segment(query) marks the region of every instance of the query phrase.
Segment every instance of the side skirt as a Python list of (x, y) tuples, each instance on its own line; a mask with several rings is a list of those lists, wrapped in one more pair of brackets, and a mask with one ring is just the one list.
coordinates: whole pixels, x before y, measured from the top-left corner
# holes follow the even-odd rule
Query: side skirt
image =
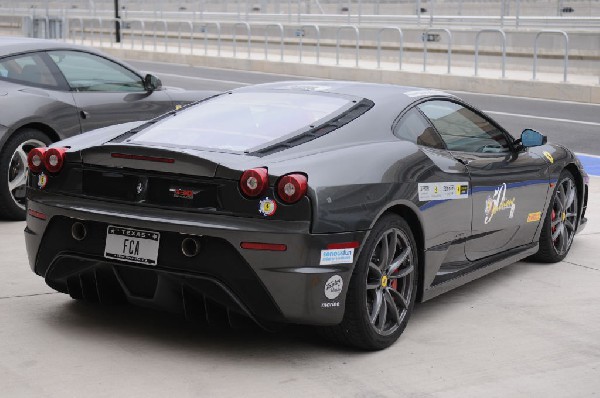
[(540, 245), (536, 242), (531, 244), (512, 249), (508, 251), (484, 258), (472, 263), (470, 267), (473, 271), (461, 275), (457, 277), (431, 286), (423, 292), (422, 302), (426, 301), (439, 295), (490, 273), (506, 266), (512, 264), (537, 252)]

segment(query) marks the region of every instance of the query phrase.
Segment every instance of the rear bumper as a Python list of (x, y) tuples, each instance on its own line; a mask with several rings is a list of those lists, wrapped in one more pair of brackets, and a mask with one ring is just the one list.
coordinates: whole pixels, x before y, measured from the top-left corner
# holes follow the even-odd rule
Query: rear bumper
[[(264, 326), (274, 322), (331, 325), (339, 323), (343, 317), (346, 292), (360, 248), (355, 250), (352, 264), (320, 265), (321, 252), (331, 243), (358, 241), (362, 243), (367, 233), (363, 231), (337, 234), (310, 234), (308, 222), (279, 221), (199, 214), (148, 208), (52, 195), (36, 195), (30, 198), (29, 208), (45, 215), (45, 221), (28, 215), (25, 236), (30, 265), (54, 289), (75, 296), (107, 301), (123, 298), (132, 303), (169, 310), (189, 316), (193, 313), (209, 320), (215, 312), (210, 309), (219, 305), (228, 314), (246, 314)], [(161, 232), (157, 266), (150, 266), (106, 259), (104, 253), (107, 225), (137, 228)], [(241, 241), (285, 244), (288, 250), (279, 252), (240, 249)], [(197, 256), (188, 259), (181, 251), (181, 241), (190, 235), (199, 240), (201, 249)], [(325, 283), (336, 274), (344, 280), (341, 295), (329, 300), (325, 294)], [(75, 221), (83, 222), (88, 232), (84, 240), (78, 241), (71, 237), (71, 227)]]

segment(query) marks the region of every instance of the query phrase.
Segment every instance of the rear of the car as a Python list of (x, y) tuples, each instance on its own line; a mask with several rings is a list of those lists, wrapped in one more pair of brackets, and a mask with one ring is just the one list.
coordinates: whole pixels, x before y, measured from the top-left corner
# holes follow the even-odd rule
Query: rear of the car
[(356, 102), (342, 96), (310, 93), (233, 93), (223, 95), (135, 129), (111, 136), (106, 143), (86, 147), (84, 135), (51, 148), (32, 151), (29, 158), (28, 207), (26, 241), (31, 266), (50, 286), (75, 298), (105, 302), (120, 301), (161, 308), (218, 323), (235, 323), (241, 315), (250, 317), (264, 326), (279, 322), (337, 324), (343, 316), (345, 287), (340, 281), (348, 279), (365, 232), (314, 234), (311, 230), (315, 194), (308, 175), (290, 164), (286, 172), (273, 175), (269, 173), (268, 153), (317, 137), (320, 128), (356, 110)]

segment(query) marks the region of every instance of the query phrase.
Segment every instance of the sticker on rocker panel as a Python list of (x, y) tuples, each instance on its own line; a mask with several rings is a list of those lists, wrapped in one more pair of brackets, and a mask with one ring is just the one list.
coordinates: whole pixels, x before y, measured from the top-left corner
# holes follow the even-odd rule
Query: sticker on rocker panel
[(469, 185), (468, 182), (441, 182), (437, 183), (418, 183), (418, 195), (419, 201), (444, 200), (451, 200), (468, 198)]
[(277, 206), (276, 202), (273, 200), (266, 197), (260, 201), (259, 204), (259, 213), (260, 213), (265, 216), (271, 216), (275, 213)]
[(320, 265), (329, 265), (340, 264), (353, 263), (354, 248), (347, 249), (335, 249), (321, 250)]
[(488, 224), (493, 218), (497, 213), (505, 210), (509, 210), (508, 218), (511, 219), (513, 218), (516, 207), (516, 201), (515, 197), (507, 199), (506, 196), (507, 186), (505, 182), (502, 185), (495, 189), (493, 196), (488, 196), (485, 205), (485, 209), (484, 211), (485, 215), (484, 224)]
[(39, 188), (39, 189), (43, 189), (46, 187), (48, 180), (47, 176), (43, 173), (42, 173), (38, 176), (38, 180), (37, 184)]
[(340, 307), (340, 302), (325, 302), (321, 303), (321, 308), (331, 308)]
[(544, 151), (543, 154), (548, 161), (552, 164), (554, 163), (554, 161), (553, 157), (548, 151)]
[(529, 213), (527, 218), (527, 222), (536, 222), (540, 221), (541, 217), (541, 212), (536, 212), (532, 213)]
[(341, 294), (343, 287), (343, 281), (342, 277), (338, 275), (333, 275), (335, 276), (330, 277), (325, 284), (324, 292), (326, 297), (331, 300), (335, 299)]

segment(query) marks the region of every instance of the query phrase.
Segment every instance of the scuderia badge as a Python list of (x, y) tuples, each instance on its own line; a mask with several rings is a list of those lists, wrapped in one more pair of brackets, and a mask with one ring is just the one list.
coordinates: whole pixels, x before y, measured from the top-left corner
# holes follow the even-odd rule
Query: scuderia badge
[(266, 197), (260, 201), (259, 204), (259, 213), (260, 213), (265, 216), (271, 216), (275, 213), (277, 206), (276, 202), (273, 200)]
[(38, 176), (38, 180), (37, 184), (39, 188), (39, 189), (43, 189), (46, 187), (48, 180), (47, 176), (43, 173), (42, 173)]

